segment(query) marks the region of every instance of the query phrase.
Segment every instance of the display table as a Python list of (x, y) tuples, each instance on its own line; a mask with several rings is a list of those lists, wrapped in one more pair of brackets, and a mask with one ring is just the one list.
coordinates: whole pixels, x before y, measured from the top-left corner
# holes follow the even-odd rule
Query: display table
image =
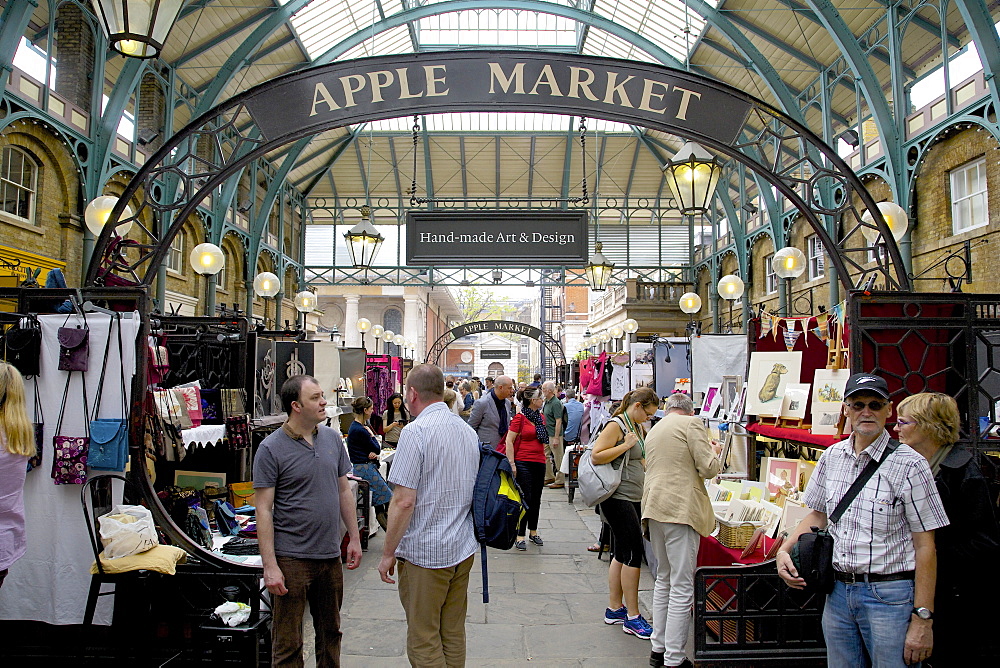
[(185, 448), (189, 448), (194, 445), (209, 446), (220, 442), (225, 438), (226, 432), (225, 424), (204, 424), (197, 427), (182, 430), (181, 435)]
[(759, 546), (752, 554), (745, 558), (740, 557), (744, 550), (724, 547), (715, 536), (701, 537), (697, 563), (697, 567), (708, 566), (722, 566), (753, 565), (762, 563), (766, 552), (774, 542), (774, 540), (764, 536), (764, 547)]
[(754, 422), (746, 427), (748, 432), (773, 439), (790, 441), (815, 447), (827, 448), (842, 440), (844, 436), (815, 434), (806, 429), (779, 427)]

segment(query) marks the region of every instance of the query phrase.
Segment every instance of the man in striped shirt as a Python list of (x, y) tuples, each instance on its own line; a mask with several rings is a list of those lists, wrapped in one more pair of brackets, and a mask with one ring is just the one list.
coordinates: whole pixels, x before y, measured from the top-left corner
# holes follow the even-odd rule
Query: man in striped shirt
[(402, 429), (388, 481), (395, 485), (379, 572), (383, 581), (394, 585), (393, 575), (398, 562), (399, 596), (407, 617), (407, 654), (412, 666), (459, 668), (465, 665), (466, 645), (465, 627), (469, 578), (477, 546), (471, 511), (473, 492), (479, 466), (479, 440), (474, 430), (443, 403), (444, 379), (441, 369), (431, 363), (415, 366), (407, 375), (406, 404), (414, 418)]
[(893, 411), (886, 380), (870, 374), (854, 374), (847, 382), (843, 412), (851, 419), (853, 435), (824, 451), (811, 477), (803, 500), (812, 511), (799, 523), (777, 555), (778, 574), (794, 589), (804, 586), (787, 550), (813, 526), (827, 528), (834, 540), (833, 564), (836, 577), (834, 589), (825, 603), (823, 628), (830, 668), (886, 667), (918, 663), (931, 654), (936, 558), (933, 530), (949, 524), (927, 461), (907, 445), (900, 445), (888, 455), (837, 523), (828, 525), (828, 519), (852, 484), (872, 459), (882, 459), (890, 440), (885, 424)]

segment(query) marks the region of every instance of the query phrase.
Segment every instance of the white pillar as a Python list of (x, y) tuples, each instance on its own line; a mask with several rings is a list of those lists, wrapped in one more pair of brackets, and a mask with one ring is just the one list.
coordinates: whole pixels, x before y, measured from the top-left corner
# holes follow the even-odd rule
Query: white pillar
[(360, 334), (357, 330), (357, 322), (359, 318), (359, 295), (355, 294), (344, 295), (345, 301), (345, 316), (343, 338), (346, 347), (360, 347)]
[(421, 338), (420, 333), (418, 305), (420, 301), (418, 295), (404, 295), (403, 337), (413, 341), (415, 346), (414, 357), (421, 360), (423, 359), (420, 349), (420, 342)]

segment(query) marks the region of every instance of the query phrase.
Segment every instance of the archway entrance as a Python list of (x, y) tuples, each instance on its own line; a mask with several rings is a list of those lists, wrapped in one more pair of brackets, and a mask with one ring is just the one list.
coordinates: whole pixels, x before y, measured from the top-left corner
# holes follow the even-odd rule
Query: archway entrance
[(496, 378), (504, 374), (504, 365), (498, 362), (494, 362), (489, 365), (487, 373), (488, 377)]
[[(450, 330), (438, 338), (428, 351), (425, 361), (431, 363), (438, 364), (441, 356), (446, 348), (452, 343), (461, 338), (474, 334), (492, 332), (521, 335), (536, 339), (546, 348), (557, 364), (565, 364), (565, 355), (560, 342), (543, 330), (525, 323), (496, 320), (489, 320), (466, 323)], [(497, 363), (493, 363), (489, 367), (491, 371)], [(504, 365), (499, 365), (501, 373)]]

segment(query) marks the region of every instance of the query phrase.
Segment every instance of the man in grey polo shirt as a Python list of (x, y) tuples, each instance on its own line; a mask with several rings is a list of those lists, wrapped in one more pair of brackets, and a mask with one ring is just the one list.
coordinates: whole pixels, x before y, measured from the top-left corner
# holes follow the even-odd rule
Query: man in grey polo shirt
[(457, 668), (465, 665), (466, 645), (465, 627), (469, 576), (478, 544), (475, 539), (471, 509), (473, 490), (479, 467), (479, 440), (474, 430), (443, 403), (444, 378), (440, 369), (431, 363), (413, 367), (407, 377), (406, 404), (414, 418), (401, 432), (389, 479), (395, 486), (379, 572), (383, 581), (394, 585), (393, 575), (398, 561), (399, 596), (407, 618), (407, 655), (412, 666)]
[(338, 432), (319, 423), (326, 420), (326, 401), (321, 387), (313, 376), (297, 375), (286, 380), (279, 393), (288, 418), (282, 427), (263, 440), (255, 456), (253, 481), (255, 490), (257, 531), (264, 570), (264, 582), (272, 597), (272, 666), (302, 666), (302, 622), (305, 605), (309, 600), (315, 631), (316, 666), (326, 668), (339, 665), (341, 644), (340, 611), (343, 595), (343, 577), (341, 563), (341, 519), (347, 527), (349, 538), (346, 559), (348, 569), (358, 568), (361, 560), (360, 538), (355, 512), (355, 499), (345, 475), (352, 471), (348, 453)]

